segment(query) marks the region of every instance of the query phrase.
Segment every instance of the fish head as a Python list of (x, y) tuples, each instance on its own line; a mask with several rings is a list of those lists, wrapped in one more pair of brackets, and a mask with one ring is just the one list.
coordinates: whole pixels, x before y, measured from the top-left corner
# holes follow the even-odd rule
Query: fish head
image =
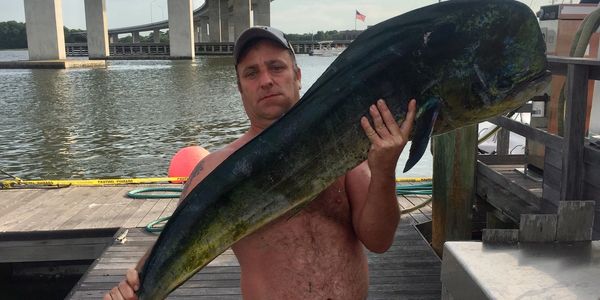
[[(549, 85), (551, 75), (547, 69), (546, 46), (536, 18), (529, 9), (517, 9), (510, 16), (496, 14), (492, 9), (473, 16), (470, 23), (445, 23), (445, 31), (458, 42), (457, 49), (449, 49), (450, 54), (446, 63), (437, 71), (445, 77), (438, 86), (438, 94), (442, 103), (439, 118), (433, 133), (437, 134), (465, 126), (478, 123), (518, 108), (534, 97), (545, 93)], [(481, 33), (471, 29), (476, 27)], [(480, 30), (486, 27), (490, 30)], [(501, 1), (497, 5), (504, 5)]]

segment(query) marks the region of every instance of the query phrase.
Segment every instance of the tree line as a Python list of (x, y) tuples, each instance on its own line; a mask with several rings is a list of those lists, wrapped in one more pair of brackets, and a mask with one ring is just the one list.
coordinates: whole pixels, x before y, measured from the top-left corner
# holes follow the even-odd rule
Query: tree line
[[(24, 23), (13, 21), (0, 22), (0, 49), (20, 49), (27, 48), (26, 28)], [(331, 31), (319, 31), (315, 34), (310, 33), (298, 34), (286, 34), (287, 38), (291, 41), (312, 41), (335, 40), (352, 40), (358, 35), (359, 31), (340, 31), (335, 30)], [(87, 42), (85, 30), (77, 29), (71, 29), (64, 27), (65, 43), (83, 43)], [(150, 43), (154, 42), (154, 31), (147, 36), (140, 36), (140, 42), (146, 42)], [(160, 32), (160, 42), (167, 43), (169, 39), (168, 32)], [(119, 39), (120, 43), (132, 43), (132, 37), (130, 35)]]
[(291, 41), (316, 41), (337, 40), (352, 40), (356, 38), (356, 36), (362, 31), (355, 31), (351, 30), (343, 31), (331, 30), (333, 31), (318, 31), (314, 34), (310, 33), (298, 34), (286, 34), (286, 37)]
[[(13, 21), (8, 21), (4, 22), (0, 22), (0, 49), (20, 49), (27, 48), (27, 40), (25, 23)], [(84, 30), (78, 29), (71, 29), (64, 27), (65, 42), (70, 43), (85, 42), (87, 41)]]

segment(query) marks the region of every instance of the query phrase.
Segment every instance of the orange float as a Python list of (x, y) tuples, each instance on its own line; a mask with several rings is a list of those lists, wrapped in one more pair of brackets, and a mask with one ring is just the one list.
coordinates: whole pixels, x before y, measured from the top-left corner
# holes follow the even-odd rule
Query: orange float
[[(195, 167), (203, 158), (207, 156), (210, 152), (204, 148), (200, 146), (189, 146), (179, 150), (173, 157), (171, 160), (168, 171), (168, 177), (189, 177), (191, 173)], [(183, 183), (183, 181), (174, 181), (171, 183)]]

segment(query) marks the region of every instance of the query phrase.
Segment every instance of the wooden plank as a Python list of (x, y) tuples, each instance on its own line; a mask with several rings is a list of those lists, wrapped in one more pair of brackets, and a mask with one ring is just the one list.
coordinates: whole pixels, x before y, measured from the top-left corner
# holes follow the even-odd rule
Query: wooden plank
[(63, 199), (70, 199), (70, 196), (76, 192), (76, 189), (70, 188), (71, 187), (62, 189), (62, 191), (55, 190), (51, 190), (47, 192), (40, 206), (30, 210), (27, 215), (21, 215), (22, 221), (19, 225), (19, 231), (32, 231), (32, 229), (38, 229), (45, 230), (44, 225), (57, 216), (52, 213), (49, 213), (55, 211), (58, 205), (68, 201)]
[(171, 200), (163, 212), (160, 216), (160, 218), (169, 217), (170, 217), (177, 207), (178, 205), (179, 199), (171, 199)]
[(76, 245), (50, 245), (42, 247), (13, 247), (15, 248), (0, 247), (0, 263), (23, 262), (53, 261), (74, 260), (91, 260), (95, 259), (101, 255), (108, 244), (100, 242), (96, 244)]
[(508, 155), (509, 153), (509, 143), (510, 131), (509, 131), (505, 129), (500, 129), (497, 134), (497, 154), (500, 155)]
[(55, 197), (60, 197), (67, 194), (73, 190), (69, 188), (61, 188), (63, 189), (44, 190), (36, 197), (34, 201), (30, 201), (27, 205), (22, 206), (13, 211), (12, 213), (7, 216), (8, 220), (1, 225), (0, 224), (1, 231), (20, 231), (21, 226), (33, 215), (37, 213), (39, 209), (46, 210), (50, 207), (48, 204), (50, 198)]
[(478, 176), (476, 184), (477, 186), (477, 195), (498, 210), (503, 215), (509, 217), (513, 222), (518, 223), (520, 219), (520, 215), (524, 213), (532, 213), (538, 211), (538, 208), (530, 204), (515, 196), (502, 186), (497, 184), (482, 176)]
[(164, 199), (157, 199), (156, 203), (148, 213), (140, 221), (136, 226), (137, 227), (143, 227), (150, 223), (151, 222), (156, 220), (162, 215), (166, 208), (169, 203), (172, 199), (166, 199), (162, 198)]
[(560, 191), (561, 183), (561, 178), (562, 174), (561, 167), (557, 167), (555, 166), (551, 163), (546, 162), (544, 169), (543, 182), (545, 185), (553, 187), (554, 190)]
[[(2, 225), (11, 215), (16, 209), (24, 207), (36, 199), (44, 193), (44, 190), (39, 189), (35, 190), (0, 190), (0, 195), (3, 195), (0, 201), (0, 231), (2, 231)], [(4, 197), (4, 195), (11, 195), (10, 197), (8, 196)]]
[(477, 159), (487, 165), (525, 165), (526, 161), (525, 155), (477, 155)]
[(553, 214), (523, 214), (520, 219), (519, 240), (521, 242), (550, 242), (554, 241), (556, 237), (557, 221), (557, 215)]
[[(511, 179), (488, 166), (478, 161), (477, 166), (477, 173), (478, 175), (476, 179), (478, 183), (478, 194), (484, 198), (488, 195), (499, 193), (505, 195), (510, 199), (517, 198), (527, 204), (524, 206), (530, 206), (535, 209), (541, 209), (543, 206), (543, 199), (536, 195), (529, 189), (523, 187), (523, 183), (518, 181), (514, 178)], [(480, 188), (479, 183), (480, 179), (486, 179), (486, 182), (493, 182), (498, 188), (506, 190), (507, 194), (502, 191)], [(529, 181), (530, 184), (535, 184), (537, 189), (541, 187), (541, 183), (537, 183)], [(521, 180), (524, 181), (528, 179), (521, 175)], [(507, 195), (515, 195), (512, 197)]]
[(432, 246), (438, 255), (442, 255), (444, 242), (452, 240), (471, 240), (471, 225), (473, 200), (475, 195), (475, 169), (477, 150), (477, 125), (472, 125), (461, 129), (433, 137), (433, 198), (435, 202), (432, 212)]
[(119, 211), (125, 208), (132, 200), (125, 197), (120, 188), (111, 188), (110, 191), (111, 191), (110, 195), (107, 195), (96, 201), (88, 207), (94, 211), (88, 212), (82, 212), (85, 217), (80, 219), (79, 223), (75, 224), (73, 228), (77, 229), (92, 228), (98, 228), (102, 227), (102, 224), (107, 224), (107, 220), (113, 219), (115, 215), (118, 215)]
[(517, 243), (519, 240), (519, 229), (483, 229), (482, 236), (482, 241), (485, 243)]
[[(584, 172), (583, 176), (585, 184), (584, 185), (584, 189), (593, 188), (600, 188), (600, 160), (595, 162), (584, 161)], [(583, 198), (586, 199), (593, 199), (591, 198)], [(598, 195), (600, 194), (595, 194)]]
[(0, 189), (0, 215), (4, 214), (6, 213), (5, 209), (15, 204), (22, 204), (21, 199), (22, 198), (24, 198), (25, 194), (24, 190), (15, 189), (11, 189), (7, 190)]
[[(414, 200), (416, 199), (413, 194), (409, 196), (398, 196), (399, 199), (402, 198), (404, 199), (399, 201), (404, 209), (409, 209), (424, 202), (424, 200)], [(426, 215), (419, 209), (414, 211), (410, 212), (410, 216), (415, 220), (415, 224), (419, 224), (427, 222), (429, 222), (431, 219)]]
[(89, 187), (80, 187), (83, 188), (90, 189), (91, 193), (89, 197), (84, 197), (83, 201), (79, 201), (74, 207), (73, 215), (61, 224), (60, 223), (59, 228), (64, 230), (73, 229), (79, 225), (85, 222), (98, 209), (99, 203), (101, 207), (101, 203), (114, 195), (111, 189), (103, 188), (98, 189)]
[(558, 208), (558, 214), (556, 238), (557, 241), (566, 241), (570, 242), (575, 241), (590, 241), (592, 237), (592, 232), (595, 210), (594, 212), (595, 201), (560, 201)]
[[(368, 257), (370, 272), (370, 279), (369, 300), (374, 295), (386, 295), (390, 298), (406, 297), (404, 295), (416, 295), (410, 298), (422, 299), (439, 294), (441, 287), (439, 276), (441, 262), (414, 227), (409, 225), (402, 225), (397, 228), (395, 242), (387, 253), (379, 255), (368, 252)], [(67, 299), (80, 299), (101, 298), (105, 292), (116, 285), (123, 277), (127, 268), (131, 267), (157, 237), (146, 233), (141, 228), (131, 228), (126, 244), (113, 244), (82, 278), (75, 288), (71, 292)], [(170, 295), (167, 299), (228, 299), (234, 297), (241, 298), (239, 286), (240, 274), (240, 268), (232, 251), (228, 249), (212, 263), (194, 276)], [(116, 251), (120, 249), (127, 249), (127, 251)]]
[(540, 129), (534, 128), (506, 117), (501, 116), (499, 117), (493, 118), (488, 121), (497, 125), (501, 126), (509, 131), (514, 132), (529, 139), (539, 142), (549, 147), (556, 149), (562, 149), (562, 137), (549, 133)]
[(578, 200), (582, 199), (583, 181), (582, 177), (584, 144), (587, 103), (588, 77), (589, 70), (587, 66), (571, 64), (568, 67), (566, 104), (564, 128), (564, 141), (562, 149), (563, 155), (563, 163), (561, 181), (561, 192), (560, 200)]
[(73, 209), (86, 198), (90, 197), (90, 195), (98, 193), (100, 191), (87, 188), (75, 187), (69, 187), (69, 194), (62, 194), (51, 193), (47, 199), (45, 205), (35, 210), (35, 214), (30, 217), (20, 229), (22, 231), (34, 231), (58, 229), (57, 225), (76, 215), (77, 211)]
[[(417, 224), (420, 224), (430, 222), (432, 213), (431, 201), (426, 205), (420, 208), (417, 211), (413, 212), (422, 216)], [(406, 197), (414, 206), (422, 205), (425, 202), (432, 198), (430, 197), (432, 196), (424, 195), (411, 195)]]
[(545, 166), (548, 165), (552, 166), (557, 169), (562, 169), (562, 150), (555, 149), (546, 147), (548, 148), (545, 149), (544, 162)]
[(549, 202), (553, 203), (555, 207), (558, 207), (558, 203), (560, 202), (560, 194), (559, 189), (552, 186), (544, 183), (543, 188), (543, 193), (544, 191), (543, 198), (545, 199)]
[[(141, 203), (137, 203), (136, 199), (133, 199), (126, 196), (127, 192), (133, 188), (127, 186), (112, 190), (115, 197), (107, 198), (113, 201), (108, 203), (102, 202), (103, 211), (97, 211), (92, 217), (94, 221), (90, 225), (91, 228), (101, 228), (109, 226), (115, 226), (122, 227), (122, 223), (129, 217), (128, 213), (133, 213)], [(80, 227), (83, 227), (80, 223)]]
[[(97, 193), (102, 191), (90, 188), (72, 188), (77, 189), (76, 193), (72, 195), (73, 198), (62, 202), (60, 205), (55, 205), (52, 211), (56, 213), (49, 213), (54, 215), (54, 218), (50, 220), (44, 225), (47, 230), (56, 230), (61, 229), (62, 225), (70, 219), (76, 216), (81, 209), (81, 204), (85, 202), (87, 198), (88, 199), (92, 197)], [(71, 228), (65, 228), (68, 229), (73, 229)]]
[[(128, 202), (127, 205), (120, 210), (118, 214), (114, 215), (112, 219), (107, 218), (107, 219), (105, 224), (101, 223), (98, 225), (102, 225), (106, 226), (107, 223), (117, 225), (117, 226), (127, 228), (132, 226), (124, 226), (128, 219), (131, 218), (134, 213), (139, 210), (145, 200), (146, 199), (135, 199), (129, 198), (126, 196), (122, 196), (129, 201)], [(122, 195), (126, 195), (126, 190), (121, 191)], [(130, 191), (131, 188), (126, 189)]]
[(126, 228), (137, 227), (140, 222), (148, 213), (152, 208), (158, 201), (148, 200), (146, 200), (142, 202), (142, 203), (136, 211), (124, 222), (123, 227)]
[(586, 58), (581, 58), (558, 56), (552, 56), (548, 55), (548, 67), (553, 75), (567, 75), (568, 71), (568, 65), (573, 65), (588, 66), (589, 69), (588, 76), (589, 79), (600, 80), (600, 69), (598, 65), (598, 60), (594, 59)]
[[(431, 222), (432, 210), (432, 202), (431, 200), (428, 204), (420, 208), (419, 211), (425, 216), (427, 221), (421, 223)], [(426, 201), (433, 198), (429, 195), (417, 195), (408, 199), (414, 204), (417, 205), (423, 204), (422, 203)]]

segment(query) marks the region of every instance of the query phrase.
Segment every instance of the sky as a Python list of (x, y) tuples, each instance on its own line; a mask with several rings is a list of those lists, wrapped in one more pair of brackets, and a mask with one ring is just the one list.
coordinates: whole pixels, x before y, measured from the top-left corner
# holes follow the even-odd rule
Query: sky
[[(356, 29), (362, 29), (411, 10), (438, 2), (437, 0), (281, 0), (274, 0), (271, 4), (271, 26), (276, 27), (287, 33), (315, 33), (320, 30), (353, 30), (355, 25), (355, 10), (366, 16), (365, 22), (356, 21)], [(167, 19), (167, 0), (106, 0), (107, 19), (109, 28), (115, 28), (143, 24)], [(71, 29), (85, 29), (84, 0), (62, 0), (64, 25)], [(24, 13), (23, 0), (0, 0), (0, 22), (13, 20), (15, 21), (24, 22)], [(534, 12), (538, 10), (540, 6), (555, 3), (567, 3), (571, 1), (547, 0), (522, 0), (520, 1), (530, 6)], [(205, 0), (192, 0), (194, 8), (201, 6)]]

